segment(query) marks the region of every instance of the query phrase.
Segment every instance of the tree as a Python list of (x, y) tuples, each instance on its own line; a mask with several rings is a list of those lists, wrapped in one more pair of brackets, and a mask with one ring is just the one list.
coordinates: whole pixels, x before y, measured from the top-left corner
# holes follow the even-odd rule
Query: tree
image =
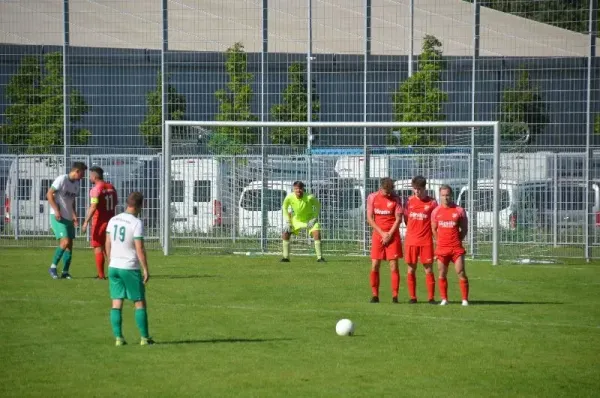
[(523, 70), (518, 75), (517, 79), (514, 85), (504, 90), (502, 98), (500, 119), (501, 123), (501, 131), (502, 139), (509, 141), (517, 141), (523, 138), (527, 132), (534, 138), (542, 133), (548, 121), (548, 118), (545, 112), (545, 105), (537, 87), (532, 85), (527, 71)]
[(600, 114), (597, 114), (595, 118), (594, 129), (594, 133), (598, 135), (600, 135)]
[[(146, 102), (148, 108), (148, 112), (140, 127), (140, 131), (144, 139), (147, 146), (154, 148), (161, 147), (162, 143), (162, 75), (159, 71), (157, 78), (156, 88), (148, 93)], [(186, 110), (186, 99), (184, 95), (178, 93), (175, 87), (167, 82), (167, 112), (166, 119), (171, 120), (183, 120)], [(182, 135), (185, 129), (181, 126), (172, 127), (172, 134), (175, 139)]]
[[(50, 152), (64, 144), (63, 87), (63, 63), (62, 54), (58, 52), (45, 54), (42, 67), (36, 57), (24, 57), (18, 71), (10, 80), (7, 90), (7, 96), (10, 104), (6, 112), (8, 124), (2, 127), (0, 134), (3, 142), (18, 146), (26, 146), (27, 153), (39, 153)], [(88, 107), (85, 101), (77, 89), (71, 89), (69, 95), (69, 131), (70, 145), (83, 145), (87, 143), (91, 134), (89, 130), (77, 126), (83, 119), (83, 115), (88, 112)]]
[[(308, 100), (308, 89), (306, 75), (306, 71), (303, 65), (299, 63), (292, 63), (288, 69), (290, 83), (285, 89), (283, 93), (283, 103), (274, 105), (271, 109), (272, 120), (284, 122), (303, 122), (307, 120)], [(307, 133), (305, 128), (283, 127), (280, 127), (271, 129), (271, 140), (273, 144), (278, 144), (298, 146), (306, 146), (307, 142)], [(312, 121), (318, 120), (318, 113), (320, 110), (320, 104), (315, 85), (313, 83), (311, 94), (311, 107)], [(317, 134), (313, 129), (312, 134)]]
[[(251, 113), (251, 103), (253, 92), (251, 85), (253, 78), (252, 74), (248, 72), (247, 63), (247, 55), (242, 44), (238, 42), (226, 50), (225, 68), (229, 76), (229, 81), (224, 89), (219, 90), (214, 94), (219, 103), (219, 112), (216, 116), (216, 121), (258, 121), (257, 117)], [(247, 151), (246, 146), (258, 143), (259, 134), (258, 129), (249, 127), (218, 127), (210, 137), (208, 145), (216, 154), (241, 154)]]
[[(423, 42), (422, 51), (418, 58), (418, 71), (404, 81), (400, 87), (393, 95), (394, 121), (402, 122), (425, 121), (441, 121), (446, 119), (443, 113), (443, 105), (448, 99), (448, 94), (439, 88), (439, 84), (444, 66), (442, 58), (441, 43), (435, 36), (426, 35)], [(401, 130), (400, 145), (439, 145), (442, 141), (437, 133), (440, 129), (432, 128), (402, 127)], [(388, 143), (393, 144), (398, 142), (392, 132), (388, 137)]]

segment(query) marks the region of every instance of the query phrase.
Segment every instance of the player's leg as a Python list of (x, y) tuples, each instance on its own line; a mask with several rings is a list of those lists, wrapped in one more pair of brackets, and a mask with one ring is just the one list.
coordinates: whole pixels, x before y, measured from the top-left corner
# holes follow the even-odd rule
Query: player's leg
[(116, 346), (121, 346), (126, 344), (125, 340), (122, 333), (122, 312), (123, 302), (126, 297), (126, 291), (124, 282), (120, 276), (121, 270), (114, 268), (109, 268), (109, 289), (112, 302), (110, 314), (110, 320)]
[(398, 259), (391, 259), (389, 261), (391, 277), (392, 303), (398, 303), (398, 296), (400, 279), (399, 272)]
[(94, 250), (95, 262), (97, 273), (97, 279), (106, 279), (104, 268), (104, 266), (106, 255), (105, 251), (106, 231), (107, 223), (97, 224), (99, 223), (94, 223), (92, 228), (91, 239), (91, 245)]
[(380, 275), (380, 268), (381, 260), (372, 258), (371, 261), (370, 284), (371, 285), (372, 293), (371, 303), (379, 303), (379, 297)]
[(142, 274), (140, 270), (127, 270), (124, 276), (127, 295), (127, 298), (131, 300), (135, 303), (135, 321), (140, 333), (141, 339), (140, 344), (143, 345), (154, 344), (149, 334), (147, 308), (146, 309), (145, 289)]
[(438, 256), (438, 278), (440, 294), (441, 300), (440, 305), (448, 305), (447, 282), (447, 275), (449, 260), (447, 256)]
[(58, 265), (63, 257), (66, 250), (69, 245), (68, 238), (68, 232), (65, 224), (59, 221), (57, 221), (54, 215), (50, 215), (50, 222), (52, 230), (55, 236), (58, 241), (58, 247), (55, 249), (51, 265), (49, 269), (49, 273), (54, 280), (59, 278), (57, 270)]
[(407, 284), (409, 296), (409, 303), (413, 304), (417, 302), (416, 291), (416, 270), (418, 258), (419, 250), (418, 246), (411, 245), (405, 247), (405, 261), (407, 265)]
[(63, 220), (63, 222), (66, 226), (68, 240), (67, 241), (66, 248), (63, 255), (63, 268), (61, 276), (61, 279), (72, 279), (72, 278), (69, 272), (72, 260), (73, 243), (75, 238), (75, 228), (73, 222), (68, 220)]
[(457, 255), (453, 261), (454, 261), (455, 270), (459, 278), (459, 284), (461, 292), (462, 298), (462, 306), (468, 306), (469, 287), (469, 283), (466, 271), (465, 265), (464, 254)]
[(281, 262), (289, 262), (290, 246), (290, 241), (291, 233), (287, 232), (283, 232), (282, 235), (282, 257)]
[(435, 304), (435, 277), (433, 271), (434, 252), (432, 244), (427, 246), (422, 246), (420, 249), (420, 259), (425, 271), (425, 276), (426, 286), (428, 294), (428, 302), (431, 304)]
[(321, 238), (320, 227), (318, 223), (317, 222), (309, 232), (312, 236), (314, 241), (315, 251), (317, 257), (317, 261), (320, 262), (324, 262), (324, 257), (323, 259), (322, 253)]

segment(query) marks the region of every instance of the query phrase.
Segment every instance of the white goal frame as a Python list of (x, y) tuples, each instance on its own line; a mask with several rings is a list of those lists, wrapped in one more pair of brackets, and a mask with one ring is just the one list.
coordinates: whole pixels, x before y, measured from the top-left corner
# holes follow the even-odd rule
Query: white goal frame
[[(170, 255), (170, 234), (171, 214), (169, 201), (171, 186), (171, 160), (172, 156), (171, 133), (172, 128), (177, 126), (222, 127), (252, 127), (259, 128), (292, 127), (307, 128), (307, 134), (313, 128), (364, 128), (364, 141), (363, 145), (367, 148), (366, 142), (367, 128), (374, 128), (423, 127), (439, 127), (469, 128), (488, 127), (493, 128), (493, 200), (492, 249), (492, 265), (498, 265), (499, 259), (499, 207), (500, 155), (500, 121), (465, 121), (445, 122), (441, 121), (431, 122), (299, 122), (223, 121), (178, 121), (170, 120), (164, 122), (163, 137), (163, 183), (162, 197), (164, 198), (162, 208), (163, 229), (162, 234), (163, 255)], [(474, 128), (472, 134), (471, 146), (474, 153)]]

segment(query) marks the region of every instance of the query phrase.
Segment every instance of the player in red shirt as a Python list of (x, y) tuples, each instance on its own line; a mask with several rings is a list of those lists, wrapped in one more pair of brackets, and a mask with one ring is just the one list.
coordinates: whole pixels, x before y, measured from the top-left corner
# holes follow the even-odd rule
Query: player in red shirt
[(389, 178), (382, 178), (379, 190), (369, 195), (367, 201), (367, 222), (373, 228), (371, 254), (372, 263), (370, 277), (370, 282), (372, 290), (372, 294), (371, 303), (379, 303), (379, 291), (380, 279), (379, 274), (380, 264), (382, 260), (386, 260), (390, 263), (391, 275), (392, 299), (393, 303), (398, 303), (398, 293), (400, 280), (398, 266), (398, 259), (402, 258), (402, 245), (399, 230), (399, 226), (402, 219), (402, 207), (400, 198), (394, 192), (394, 187), (393, 180)]
[(415, 176), (411, 182), (414, 195), (407, 200), (404, 207), (404, 221), (406, 225), (405, 246), (404, 254), (406, 263), (408, 267), (407, 274), (407, 282), (410, 299), (409, 303), (413, 304), (417, 302), (416, 291), (416, 268), (419, 258), (425, 270), (426, 282), (429, 303), (435, 304), (434, 298), (435, 294), (435, 278), (433, 273), (432, 266), (434, 260), (433, 239), (431, 224), (431, 214), (437, 206), (436, 200), (428, 196), (426, 192), (426, 179), (422, 176)]
[(91, 231), (91, 245), (94, 249), (96, 266), (98, 274), (97, 279), (106, 279), (104, 269), (104, 265), (106, 254), (105, 250), (106, 230), (109, 220), (115, 216), (115, 210), (118, 199), (116, 190), (110, 182), (105, 182), (103, 178), (103, 169), (96, 166), (90, 169), (90, 180), (94, 185), (90, 192), (90, 205), (84, 222), (82, 226), (82, 232), (85, 233), (90, 220), (93, 220)]
[(459, 278), (459, 283), (462, 295), (462, 306), (468, 306), (469, 283), (465, 268), (465, 262), (464, 258), (465, 250), (462, 243), (468, 231), (468, 221), (464, 209), (456, 205), (452, 200), (452, 190), (450, 186), (446, 185), (442, 185), (439, 190), (441, 205), (434, 210), (432, 214), (432, 231), (437, 244), (435, 250), (435, 254), (438, 260), (439, 281), (441, 300), (440, 305), (448, 305), (447, 286), (447, 279), (446, 279), (449, 263), (453, 262)]

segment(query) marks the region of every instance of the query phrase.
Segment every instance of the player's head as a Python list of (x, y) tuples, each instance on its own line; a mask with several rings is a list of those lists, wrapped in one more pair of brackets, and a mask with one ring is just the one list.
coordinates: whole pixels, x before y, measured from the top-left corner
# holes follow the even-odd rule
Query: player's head
[(305, 187), (304, 183), (300, 181), (295, 181), (293, 184), (293, 191), (297, 198), (301, 198), (302, 197), (304, 193)]
[(91, 182), (95, 183), (98, 181), (102, 181), (104, 178), (104, 172), (102, 168), (98, 166), (94, 166), (89, 169), (90, 173), (89, 177)]
[(440, 186), (439, 191), (440, 197), (440, 201), (443, 206), (447, 206), (451, 204), (453, 196), (453, 192), (452, 188), (448, 185), (445, 184)]
[(394, 191), (394, 183), (392, 179), (388, 177), (385, 177), (380, 180), (380, 190), (383, 194), (387, 196), (391, 195)]
[(70, 170), (69, 177), (72, 180), (81, 180), (84, 176), (87, 169), (87, 165), (85, 163), (81, 162), (74, 162)]
[(420, 198), (424, 198), (426, 195), (426, 181), (425, 177), (419, 175), (414, 177), (413, 177), (411, 181), (411, 185), (413, 192), (414, 195)]
[(129, 212), (134, 212), (132, 213), (137, 214), (141, 211), (143, 204), (143, 202), (144, 198), (142, 193), (135, 191), (137, 192), (132, 192), (127, 198), (126, 202), (127, 206)]

